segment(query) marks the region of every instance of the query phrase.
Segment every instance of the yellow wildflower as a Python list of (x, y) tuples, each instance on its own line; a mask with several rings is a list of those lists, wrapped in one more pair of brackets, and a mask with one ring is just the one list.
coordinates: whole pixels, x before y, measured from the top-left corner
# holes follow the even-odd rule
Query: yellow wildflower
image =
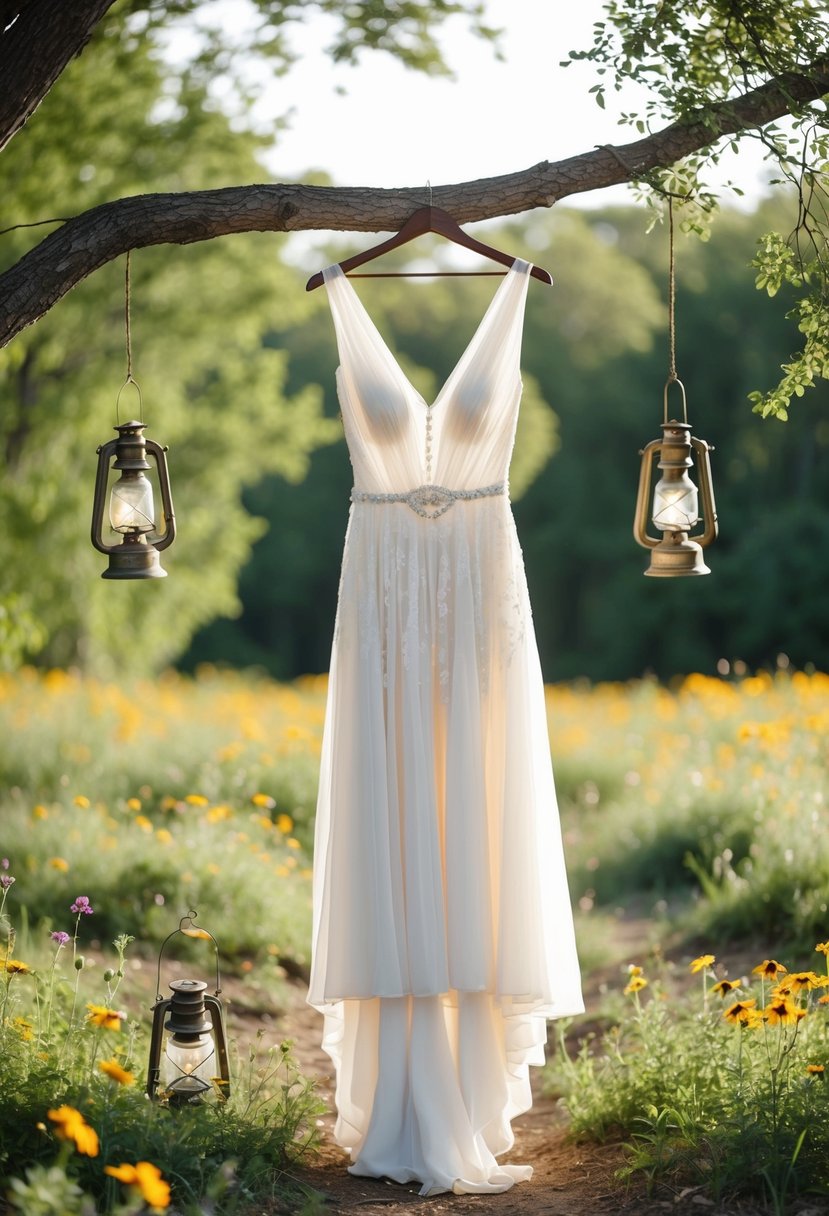
[(31, 1021), (22, 1016), (18, 1016), (13, 1019), (13, 1025), (16, 1030), (24, 1041), (31, 1041), (33, 1038), (33, 1025)]
[(137, 814), (134, 820), (135, 825), (139, 827), (146, 832), (152, 832), (153, 828), (151, 820), (142, 814)]
[(142, 801), (136, 797), (131, 797), (127, 799), (126, 804), (127, 808), (132, 811), (140, 811), (142, 808)]
[(287, 846), (292, 849), (299, 850), (301, 847), (300, 843), (297, 839), (293, 837), (289, 837), (286, 842)]
[(648, 985), (648, 980), (642, 975), (635, 975), (630, 980), (623, 990), (625, 995), (630, 995), (642, 990)]
[(184, 801), (193, 806), (207, 806), (209, 803), (209, 799), (205, 796), (201, 794), (186, 794)]
[(285, 835), (289, 835), (293, 830), (294, 825), (291, 816), (285, 813), (281, 813), (276, 820), (276, 826), (279, 832)]
[(276, 805), (275, 800), (269, 795), (262, 793), (257, 793), (252, 796), (251, 802), (256, 806), (265, 809), (273, 809)]
[(155, 1210), (168, 1208), (170, 1201), (170, 1186), (164, 1179), (158, 1167), (146, 1161), (139, 1161), (134, 1165), (125, 1163), (119, 1166), (104, 1166), (104, 1172), (122, 1182), (139, 1190), (144, 1202)]
[(815, 947), (815, 951), (823, 953), (825, 956), (829, 957), (829, 940), (817, 943)]
[(58, 1108), (48, 1110), (47, 1114), (49, 1119), (56, 1124), (56, 1133), (60, 1138), (74, 1143), (77, 1151), (83, 1155), (94, 1157), (98, 1155), (99, 1149), (99, 1139), (94, 1129), (88, 1125), (79, 1111), (69, 1105), (63, 1105)]
[(788, 970), (785, 966), (772, 959), (766, 959), (752, 970), (752, 974), (757, 974), (761, 976), (765, 979), (775, 979), (778, 974), (786, 974)]
[(795, 1024), (806, 1016), (806, 1010), (798, 1007), (790, 999), (783, 997), (767, 1005), (763, 1012), (764, 1019), (771, 1025), (786, 1025)]
[(13, 959), (6, 959), (3, 964), (5, 971), (11, 974), (31, 974), (32, 970), (27, 964), (19, 960)]
[(786, 980), (786, 986), (788, 986), (797, 993), (815, 988), (821, 986), (821, 977), (817, 976), (812, 970), (803, 972), (791, 973)]
[(173, 839), (172, 834), (167, 828), (161, 828), (156, 831), (156, 837), (159, 842), (166, 845), (171, 843)]
[(104, 1006), (87, 1003), (87, 1009), (89, 1010), (88, 1021), (94, 1025), (109, 1030), (121, 1030), (122, 1016), (120, 1012), (111, 1010)]
[(82, 809), (88, 809), (90, 806), (90, 799), (83, 795), (76, 795), (73, 800), (74, 805)]
[(60, 872), (66, 872), (70, 869), (69, 864), (64, 858), (55, 856), (57, 857), (50, 858), (48, 863), (51, 867)]
[(32, 812), (34, 818), (39, 819), (46, 819), (50, 816), (47, 808), (41, 804), (36, 804)]
[(829, 994), (821, 996), (818, 1000), (818, 1004), (825, 1005), (829, 1004)]
[(739, 982), (734, 982), (724, 979), (713, 984), (711, 991), (723, 997), (740, 988)]
[(807, 1073), (814, 1076), (819, 1076), (822, 1080), (825, 1070), (825, 1066), (820, 1064), (808, 1064), (806, 1069)]
[(628, 973), (629, 977), (640, 976), (644, 974), (643, 969), (641, 966), (634, 964), (629, 964), (627, 968)]
[(747, 1025), (751, 1024), (755, 1013), (756, 1000), (752, 998), (738, 1001), (725, 1010), (723, 1016), (728, 1020), (736, 1024)]
[(710, 968), (715, 961), (715, 956), (711, 954), (704, 954), (694, 959), (690, 964), (690, 969), (693, 973), (697, 973), (704, 969)]
[(133, 1073), (123, 1068), (115, 1058), (108, 1060), (103, 1060), (99, 1062), (99, 1069), (111, 1079), (123, 1085), (130, 1085), (134, 1083), (135, 1077)]

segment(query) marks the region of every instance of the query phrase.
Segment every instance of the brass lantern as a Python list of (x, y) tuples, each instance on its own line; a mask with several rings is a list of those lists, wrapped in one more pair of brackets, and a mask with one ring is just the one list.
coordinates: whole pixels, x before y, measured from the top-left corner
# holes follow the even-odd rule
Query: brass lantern
[[(147, 1084), (149, 1098), (166, 1100), (170, 1105), (199, 1104), (211, 1095), (227, 1099), (230, 1091), (227, 1044), (220, 993), (218, 946), (212, 934), (195, 924), (196, 913), (192, 911), (180, 921), (180, 927), (165, 939), (159, 953), (156, 1002), (154, 1006)], [(207, 984), (201, 980), (181, 979), (170, 983), (172, 997), (162, 998), (160, 991), (161, 958), (167, 942), (178, 933), (212, 941), (216, 952), (216, 988), (214, 994), (207, 993)]]
[[(175, 538), (175, 520), (165, 453), (166, 449), (143, 435), (145, 423), (134, 420), (114, 427), (119, 437), (99, 446), (91, 535), (94, 548), (109, 556), (109, 565), (101, 577), (109, 579), (137, 579), (166, 577), (167, 572), (160, 566), (159, 553), (170, 546)], [(152, 467), (147, 456), (155, 459), (161, 496), (164, 530), (159, 539), (150, 541), (149, 534), (158, 532), (152, 486), (145, 472)], [(112, 468), (120, 473), (109, 494), (108, 511), (110, 528), (121, 536), (120, 544), (109, 545), (104, 542), (103, 533), (110, 465), (113, 456)]]
[[(637, 543), (651, 550), (650, 565), (644, 573), (649, 576), (668, 577), (703, 575), (710, 573), (701, 551), (716, 539), (718, 527), (711, 477), (709, 453), (714, 448), (705, 441), (692, 436), (688, 422), (684, 386), (677, 378), (666, 382), (664, 394), (664, 417), (661, 439), (652, 440), (642, 451), (639, 486), (633, 532)], [(678, 385), (682, 393), (683, 421), (668, 420), (667, 394), (671, 382)], [(660, 540), (648, 534), (648, 515), (653, 459), (658, 453), (661, 476), (654, 488), (650, 514), (654, 527), (662, 534)], [(691, 536), (692, 529), (700, 522), (699, 493), (689, 474), (695, 452), (697, 456), (702, 502), (703, 531)]]

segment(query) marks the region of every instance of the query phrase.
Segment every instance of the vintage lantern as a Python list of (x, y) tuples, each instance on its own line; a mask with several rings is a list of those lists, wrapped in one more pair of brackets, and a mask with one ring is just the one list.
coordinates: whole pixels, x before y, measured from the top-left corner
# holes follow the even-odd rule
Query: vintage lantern
[[(651, 550), (651, 560), (645, 575), (660, 577), (703, 575), (711, 572), (703, 560), (702, 550), (716, 538), (718, 528), (711, 476), (709, 454), (713, 449), (708, 443), (693, 436), (688, 422), (684, 385), (674, 377), (665, 386), (662, 438), (651, 441), (641, 452), (640, 477), (633, 532), (637, 543)], [(668, 420), (667, 390), (673, 382), (680, 386), (684, 421)], [(651, 514), (653, 525), (662, 535), (660, 540), (648, 534), (648, 512), (652, 477), (653, 459), (658, 453), (661, 476), (654, 487)], [(689, 474), (694, 462), (692, 452), (697, 455), (702, 503), (703, 531), (691, 537), (692, 529), (700, 522), (699, 493)]]
[[(180, 921), (180, 927), (165, 939), (159, 952), (156, 1002), (153, 1008), (153, 1020), (148, 1071), (147, 1091), (149, 1098), (166, 1100), (170, 1105), (198, 1104), (211, 1095), (226, 1099), (230, 1091), (227, 1045), (221, 1000), (218, 945), (212, 934), (195, 924), (196, 912), (192, 911)], [(207, 982), (191, 979), (180, 979), (170, 983), (172, 997), (162, 998), (160, 991), (161, 960), (167, 942), (178, 933), (188, 937), (212, 941), (216, 955), (216, 989), (212, 995), (207, 993)]]
[[(101, 577), (111, 579), (138, 579), (167, 577), (157, 555), (172, 544), (175, 538), (175, 521), (165, 454), (166, 449), (143, 435), (145, 423), (134, 420), (115, 427), (118, 437), (99, 447), (91, 535), (94, 547), (109, 557), (109, 565)], [(147, 456), (155, 459), (161, 496), (163, 528), (157, 527), (152, 485), (145, 473), (152, 467)], [(108, 506), (109, 527), (121, 536), (120, 543), (109, 545), (103, 540), (104, 514)], [(107, 496), (110, 466), (113, 457), (112, 468), (120, 473)], [(152, 533), (162, 533), (157, 539), (149, 539)]]

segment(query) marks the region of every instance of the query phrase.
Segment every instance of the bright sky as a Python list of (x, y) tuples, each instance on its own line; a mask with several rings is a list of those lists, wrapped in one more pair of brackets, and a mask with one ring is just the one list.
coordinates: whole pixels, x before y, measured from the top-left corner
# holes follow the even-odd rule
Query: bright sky
[[(602, 0), (486, 0), (487, 23), (505, 30), (500, 43), (505, 62), (498, 62), (490, 45), (472, 34), (465, 19), (452, 18), (438, 36), (455, 79), (432, 78), (407, 69), (384, 52), (364, 53), (358, 69), (333, 65), (324, 53), (333, 27), (326, 18), (315, 16), (296, 29), (294, 40), (302, 61), (288, 74), (269, 83), (260, 112), (271, 117), (293, 111), (289, 125), (267, 163), (275, 178), (303, 176), (311, 168), (325, 169), (339, 185), (408, 186), (457, 182), (524, 169), (544, 159), (555, 160), (588, 150), (600, 142), (625, 143), (638, 137), (633, 129), (618, 126), (619, 103), (611, 93), (606, 112), (599, 108), (589, 90), (597, 79), (591, 64), (558, 65), (569, 50), (590, 45), (592, 24), (602, 16)], [(741, 155), (740, 171), (729, 153), (720, 177), (740, 177), (751, 193), (760, 161)], [(620, 187), (567, 200), (592, 205), (629, 200), (627, 188)], [(635, 109), (636, 95), (632, 90), (623, 96), (626, 109)]]

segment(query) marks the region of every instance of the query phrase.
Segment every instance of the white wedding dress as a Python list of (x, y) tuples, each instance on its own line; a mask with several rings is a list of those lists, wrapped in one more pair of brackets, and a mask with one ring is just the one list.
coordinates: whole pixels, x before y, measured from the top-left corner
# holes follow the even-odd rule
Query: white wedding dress
[(543, 688), (523, 565), (506, 487), (521, 392), (519, 361), (529, 264), (518, 259), (506, 275), (469, 346), (430, 407), (408, 382), (339, 266), (323, 272), (339, 345), (338, 391), (355, 484), (344, 552), (324, 736), (315, 841), (313, 957), (309, 1001), (325, 1015), (324, 1046), (336, 1066), (337, 1142), (351, 1151), (351, 1173), (422, 1183), (421, 1193), (502, 1191), (533, 1173), (530, 1166), (501, 1165), (496, 1159), (514, 1143), (509, 1121), (532, 1105), (527, 1065), (543, 1063), (547, 1020), (583, 1010), (550, 756)]

